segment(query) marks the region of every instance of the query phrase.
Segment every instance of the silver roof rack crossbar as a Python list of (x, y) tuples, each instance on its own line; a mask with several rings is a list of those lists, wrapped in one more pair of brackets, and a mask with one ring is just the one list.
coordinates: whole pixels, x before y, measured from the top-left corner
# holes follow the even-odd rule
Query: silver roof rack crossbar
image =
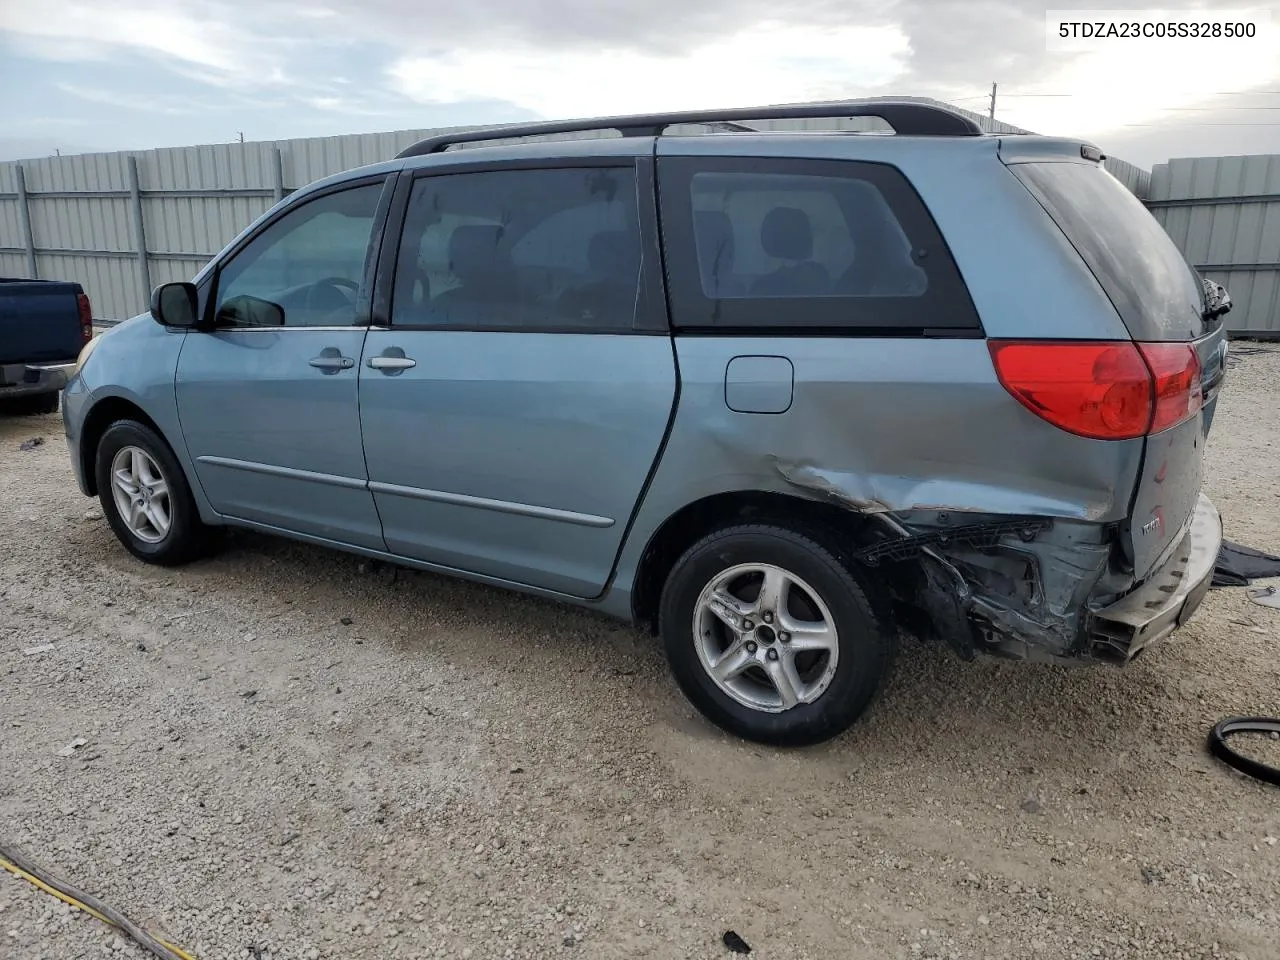
[(922, 136), (980, 136), (983, 129), (971, 119), (946, 107), (915, 101), (873, 100), (850, 100), (760, 107), (674, 112), (564, 121), (537, 122), (487, 127), (482, 129), (444, 133), (418, 141), (398, 154), (398, 159), (438, 153), (459, 144), (616, 129), (623, 136), (659, 137), (669, 126), (703, 124), (748, 130), (740, 121), (872, 117), (881, 119), (899, 135)]

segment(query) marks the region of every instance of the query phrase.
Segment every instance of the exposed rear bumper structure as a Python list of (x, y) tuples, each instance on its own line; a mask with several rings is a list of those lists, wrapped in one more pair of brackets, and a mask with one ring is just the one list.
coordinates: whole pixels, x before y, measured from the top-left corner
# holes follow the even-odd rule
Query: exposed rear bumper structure
[(1101, 659), (1122, 663), (1129, 661), (1147, 646), (1164, 638), (1190, 619), (1203, 600), (1210, 587), (1222, 539), (1221, 519), (1218, 512), (1208, 498), (1201, 494), (1186, 533), (1169, 559), (1135, 590), (1108, 606), (1093, 612), (1090, 633), (1091, 654)]

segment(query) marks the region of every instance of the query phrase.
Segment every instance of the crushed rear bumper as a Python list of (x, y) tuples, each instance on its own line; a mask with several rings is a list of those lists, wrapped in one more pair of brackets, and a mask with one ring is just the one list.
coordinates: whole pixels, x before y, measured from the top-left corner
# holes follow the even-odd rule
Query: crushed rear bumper
[(1162, 639), (1187, 622), (1199, 607), (1210, 587), (1222, 539), (1220, 514), (1207, 497), (1201, 494), (1186, 533), (1168, 560), (1136, 589), (1106, 607), (1093, 611), (1090, 632), (1091, 653), (1098, 658), (1119, 663), (1127, 662), (1148, 646)]

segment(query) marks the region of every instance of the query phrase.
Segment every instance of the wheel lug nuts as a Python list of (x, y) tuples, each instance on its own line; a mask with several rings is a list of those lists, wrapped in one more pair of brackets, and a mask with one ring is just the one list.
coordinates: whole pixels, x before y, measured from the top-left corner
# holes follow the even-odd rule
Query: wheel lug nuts
[(750, 620), (746, 620), (743, 625), (743, 629), (747, 631), (753, 630), (755, 627), (754, 623)]
[(779, 640), (783, 643), (789, 643), (791, 639), (791, 635), (787, 633), (779, 633)]
[(765, 623), (772, 623), (774, 618), (772, 612), (765, 612), (763, 616)]
[(777, 661), (779, 657), (777, 650), (770, 648), (767, 653), (767, 658), (771, 661)]
[(747, 652), (750, 654), (755, 654), (758, 648), (756, 643), (750, 641), (746, 646)]

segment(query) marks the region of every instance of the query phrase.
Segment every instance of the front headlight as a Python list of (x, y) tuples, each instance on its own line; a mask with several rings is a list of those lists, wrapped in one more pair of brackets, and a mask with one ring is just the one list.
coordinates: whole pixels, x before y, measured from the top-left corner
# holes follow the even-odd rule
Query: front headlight
[(78, 355), (72, 375), (73, 376), (78, 375), (85, 363), (96, 348), (101, 337), (100, 333), (88, 341), (81, 350)]

